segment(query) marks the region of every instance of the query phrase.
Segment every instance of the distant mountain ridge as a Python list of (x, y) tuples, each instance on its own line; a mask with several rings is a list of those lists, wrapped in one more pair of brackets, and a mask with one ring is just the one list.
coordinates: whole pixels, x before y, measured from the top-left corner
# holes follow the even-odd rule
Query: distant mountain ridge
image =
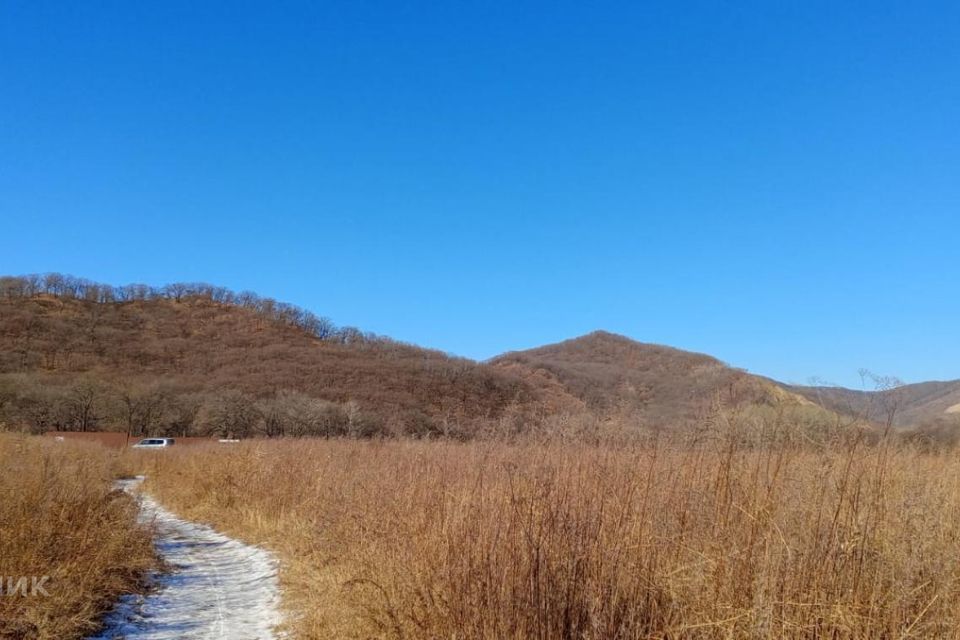
[(881, 424), (891, 415), (897, 428), (960, 420), (960, 381), (920, 383), (880, 392), (788, 385), (729, 366), (711, 356), (653, 344), (602, 331), (532, 349), (506, 353), (481, 363), (342, 327), (302, 309), (247, 292), (236, 293), (206, 284), (108, 286), (58, 274), (0, 278), (0, 426), (33, 430), (106, 428), (176, 435), (212, 434), (239, 425), (246, 433), (268, 435), (408, 435), (469, 437), (483, 430), (521, 432), (566, 415), (639, 426), (673, 428), (701, 421), (721, 407), (819, 406), (832, 413), (856, 416)]
[(730, 367), (711, 356), (658, 345), (638, 342), (624, 336), (596, 330), (584, 336), (528, 350), (508, 353), (492, 358), (491, 364), (529, 378), (535, 374), (550, 381), (581, 401), (587, 407), (602, 414), (626, 414), (645, 417), (652, 421), (674, 422), (695, 419), (708, 408), (712, 400), (733, 404), (812, 404), (837, 414), (861, 419), (880, 425), (890, 422), (894, 428), (914, 428), (954, 421), (960, 426), (960, 380), (923, 382), (874, 391), (860, 391), (839, 387), (790, 385)]
[(890, 420), (893, 427), (916, 427), (960, 416), (960, 380), (948, 381), (934, 381), (903, 385), (875, 391), (861, 391), (838, 387), (784, 386), (789, 390), (838, 413), (850, 415), (866, 416), (877, 423)]
[(596, 331), (581, 337), (524, 351), (507, 353), (490, 360), (492, 365), (529, 379), (535, 375), (548, 379), (579, 400), (589, 409), (601, 415), (636, 418), (650, 424), (687, 422), (697, 420), (717, 405), (794, 403), (803, 404), (809, 402), (775, 382), (728, 366), (712, 356), (653, 344), (640, 343), (624, 336), (602, 331)]

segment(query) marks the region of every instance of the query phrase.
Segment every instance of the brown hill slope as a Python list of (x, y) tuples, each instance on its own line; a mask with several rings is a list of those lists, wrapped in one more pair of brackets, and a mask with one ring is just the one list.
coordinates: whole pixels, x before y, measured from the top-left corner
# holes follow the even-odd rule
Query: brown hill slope
[(724, 405), (794, 403), (806, 403), (769, 380), (729, 367), (713, 357), (658, 345), (640, 343), (619, 335), (598, 331), (578, 338), (529, 350), (505, 354), (490, 361), (497, 368), (522, 376), (526, 379), (541, 378), (582, 402), (586, 408), (603, 416), (631, 417), (651, 426), (670, 426), (692, 421), (708, 412), (719, 403)]
[(829, 409), (810, 418), (826, 423), (835, 412), (859, 415), (880, 422), (891, 404), (897, 404), (897, 425), (915, 425), (959, 416), (960, 382), (927, 383), (876, 394), (829, 388), (791, 387), (726, 366), (715, 358), (601, 332), (530, 350), (505, 354), (483, 364), (344, 328), (291, 305), (203, 284), (178, 284), (159, 289), (140, 285), (110, 287), (56, 274), (41, 276), (0, 278), (0, 426), (35, 430), (107, 428), (166, 435), (301, 435), (446, 434), (466, 436), (487, 429), (528, 430), (555, 416), (568, 415), (617, 419), (625, 426), (680, 426), (701, 418), (718, 407), (771, 407), (820, 405)]
[(346, 329), (287, 305), (211, 287), (190, 285), (165, 290), (105, 287), (84, 282), (78, 289), (51, 288), (42, 280), (25, 289), (21, 278), (0, 280), (0, 422), (35, 429), (129, 428), (135, 433), (282, 432), (289, 426), (303, 432), (338, 433), (462, 433), (500, 419), (524, 419), (543, 413), (543, 400), (537, 386), (502, 369)]
[(862, 391), (836, 387), (791, 386), (786, 388), (835, 412), (851, 415), (864, 416), (871, 420), (883, 423), (891, 416), (895, 427), (924, 427), (948, 421), (960, 423), (960, 380), (950, 381), (936, 381), (904, 385), (889, 389), (876, 391)]

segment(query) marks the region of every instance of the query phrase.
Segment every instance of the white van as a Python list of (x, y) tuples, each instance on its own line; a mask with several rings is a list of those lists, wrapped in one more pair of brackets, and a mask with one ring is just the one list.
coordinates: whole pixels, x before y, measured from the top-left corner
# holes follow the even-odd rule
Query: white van
[(140, 441), (131, 448), (146, 449), (156, 449), (169, 447), (175, 444), (175, 438), (145, 438)]

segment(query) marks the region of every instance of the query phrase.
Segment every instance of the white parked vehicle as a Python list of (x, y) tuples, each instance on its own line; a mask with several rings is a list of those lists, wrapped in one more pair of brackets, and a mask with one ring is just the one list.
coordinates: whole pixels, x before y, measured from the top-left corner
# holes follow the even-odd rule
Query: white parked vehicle
[(144, 449), (155, 449), (166, 448), (175, 445), (175, 438), (146, 438), (141, 440), (131, 448)]

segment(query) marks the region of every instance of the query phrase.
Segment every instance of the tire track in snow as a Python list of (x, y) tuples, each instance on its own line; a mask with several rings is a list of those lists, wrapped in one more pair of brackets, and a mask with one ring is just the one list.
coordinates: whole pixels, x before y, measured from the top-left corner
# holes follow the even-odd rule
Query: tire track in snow
[[(150, 580), (156, 588), (145, 596), (124, 596), (104, 621), (104, 631), (87, 640), (272, 640), (279, 637), (274, 628), (280, 623), (277, 563), (268, 551), (241, 543), (206, 526), (180, 519), (146, 495), (139, 497), (141, 522), (155, 524), (157, 535), (154, 543), (158, 553), (170, 567), (170, 572), (151, 574)], [(117, 486), (130, 492), (142, 482), (142, 478), (119, 481)]]

